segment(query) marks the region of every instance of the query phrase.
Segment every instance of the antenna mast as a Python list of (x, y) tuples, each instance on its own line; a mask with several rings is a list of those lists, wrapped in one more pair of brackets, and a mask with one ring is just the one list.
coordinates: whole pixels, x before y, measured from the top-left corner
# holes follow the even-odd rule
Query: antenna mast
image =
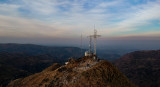
[(92, 35), (86, 37), (89, 37), (90, 41), (89, 42), (89, 52), (91, 55), (92, 51)]
[(95, 24), (94, 27), (94, 35), (92, 35), (94, 39), (94, 53), (96, 56), (96, 38), (100, 37), (102, 35), (97, 35), (97, 30), (95, 28)]
[(82, 56), (82, 32), (81, 35), (81, 47), (80, 45), (81, 49), (81, 58)]

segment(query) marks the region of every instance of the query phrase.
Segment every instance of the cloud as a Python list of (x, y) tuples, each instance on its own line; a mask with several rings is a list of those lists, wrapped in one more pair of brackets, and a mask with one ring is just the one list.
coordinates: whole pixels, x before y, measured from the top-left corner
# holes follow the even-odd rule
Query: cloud
[(120, 22), (119, 25), (120, 26), (125, 26), (123, 25), (133, 27), (137, 26), (146, 25), (152, 23), (151, 21), (154, 20), (159, 20), (160, 22), (160, 12), (157, 10), (160, 9), (160, 2), (156, 2), (152, 3), (154, 2), (150, 2), (145, 5), (141, 5), (136, 7), (130, 7), (132, 8), (128, 10), (133, 10), (125, 15), (126, 17), (126, 19)]
[[(95, 23), (98, 30), (99, 28), (98, 33), (102, 34), (102, 36), (106, 37), (110, 36), (111, 37), (115, 36), (116, 37), (130, 34), (131, 35), (135, 35), (134, 31), (138, 32), (142, 29), (141, 26), (152, 25), (152, 20), (156, 20), (160, 21), (160, 11), (159, 13), (160, 5), (159, 7), (160, 2), (158, 1), (150, 2), (152, 1), (145, 1), (145, 3), (136, 4), (136, 5), (130, 2), (131, 1), (121, 0), (112, 0), (114, 1), (106, 0), (62, 0), (16, 0), (16, 2), (5, 3), (1, 4), (0, 2), (0, 30), (1, 36), (3, 35), (22, 37), (56, 37), (54, 38), (63, 37), (78, 37), (82, 32), (86, 36), (93, 33), (93, 26)], [(144, 30), (142, 33), (148, 32)], [(154, 32), (152, 29), (150, 31)]]
[[(124, 34), (128, 34), (132, 35), (132, 33), (137, 34), (133, 32), (137, 31), (137, 33), (141, 33), (141, 34), (145, 33), (149, 31), (150, 32), (155, 32), (153, 28), (150, 28), (150, 30), (147, 30), (144, 28), (141, 27), (147, 26), (151, 26), (155, 24), (153, 21), (160, 21), (160, 12), (157, 10), (160, 9), (160, 4), (159, 6), (160, 2), (158, 1), (156, 2), (147, 2), (147, 4), (142, 4), (134, 6), (130, 6), (132, 7), (126, 9), (125, 13), (121, 12), (119, 14), (115, 15), (115, 19), (114, 17), (112, 20), (119, 20), (114, 22), (113, 23), (112, 21), (108, 27), (106, 26), (104, 30), (105, 31), (104, 33), (108, 31), (108, 33), (113, 34), (119, 32), (119, 33), (123, 32), (127, 32), (122, 34), (126, 35)], [(119, 17), (116, 17), (117, 15)], [(160, 35), (160, 34), (158, 31), (159, 35)], [(139, 32), (142, 31), (144, 32)], [(107, 28), (109, 29), (106, 29)], [(112, 30), (109, 30), (110, 29)]]
[(0, 2), (0, 14), (12, 16), (16, 16), (20, 14), (18, 14), (18, 9), (20, 6), (19, 5), (9, 4), (1, 4)]
[(23, 10), (27, 10), (31, 12), (29, 13), (33, 15), (35, 14), (36, 15), (40, 14), (41, 15), (48, 15), (53, 14), (57, 12), (57, 10), (55, 6), (56, 6), (56, 1), (54, 0), (44, 0), (46, 1), (42, 0), (33, 0), (35, 1), (31, 0), (23, 0), (20, 2), (24, 3), (21, 5), (21, 9)]
[[(29, 37), (27, 38), (41, 37), (58, 38), (66, 36), (62, 34), (69, 32), (70, 32), (70, 29), (67, 27), (60, 26), (58, 25), (56, 26), (47, 24), (43, 22), (35, 20), (31, 20), (20, 18), (12, 17), (4, 16), (0, 15), (0, 36), (4, 36), (17, 37)], [(69, 35), (65, 35), (69, 37), (71, 36)]]

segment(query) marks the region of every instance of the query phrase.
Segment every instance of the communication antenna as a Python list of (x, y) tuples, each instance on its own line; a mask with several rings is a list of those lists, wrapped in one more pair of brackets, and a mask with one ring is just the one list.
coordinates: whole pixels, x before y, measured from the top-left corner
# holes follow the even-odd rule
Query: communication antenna
[(81, 46), (80, 44), (81, 50), (81, 58), (82, 56), (82, 32), (81, 35)]
[(92, 35), (86, 37), (89, 37), (90, 41), (89, 39), (89, 54), (93, 53), (92, 52)]
[(94, 26), (94, 35), (91, 36), (94, 38), (94, 53), (96, 56), (96, 39), (102, 35), (97, 35), (97, 30), (95, 28), (95, 24)]

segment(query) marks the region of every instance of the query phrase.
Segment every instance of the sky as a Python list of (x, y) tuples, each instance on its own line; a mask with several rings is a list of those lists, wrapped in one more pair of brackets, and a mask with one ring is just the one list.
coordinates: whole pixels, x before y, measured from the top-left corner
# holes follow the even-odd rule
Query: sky
[(88, 40), (87, 36), (93, 34), (94, 24), (99, 34), (103, 36), (99, 38), (99, 45), (124, 45), (129, 44), (132, 46), (142, 45), (147, 48), (148, 46), (156, 48), (160, 48), (159, 43), (160, 45), (160, 0), (0, 0), (0, 43), (27, 43), (55, 45), (71, 45), (78, 46), (80, 42), (80, 37), (82, 33), (84, 44), (87, 44)]

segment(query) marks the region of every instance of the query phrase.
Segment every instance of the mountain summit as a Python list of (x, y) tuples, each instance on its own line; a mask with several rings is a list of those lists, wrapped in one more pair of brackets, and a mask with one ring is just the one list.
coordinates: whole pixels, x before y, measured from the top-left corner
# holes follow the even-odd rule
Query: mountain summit
[(57, 63), (56, 63), (42, 71), (42, 72), (23, 78), (17, 79), (11, 82), (7, 87), (137, 87), (129, 81), (119, 70), (110, 63), (104, 60), (95, 60), (89, 57), (82, 57), (84, 58), (74, 59), (69, 59), (69, 60), (66, 65), (61, 65)]

